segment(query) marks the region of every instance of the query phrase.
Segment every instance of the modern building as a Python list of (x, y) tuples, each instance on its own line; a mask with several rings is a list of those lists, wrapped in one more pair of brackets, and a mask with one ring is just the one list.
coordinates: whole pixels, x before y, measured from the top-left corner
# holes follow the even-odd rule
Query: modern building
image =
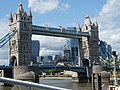
[(64, 61), (66, 62), (70, 62), (71, 61), (70, 58), (70, 50), (68, 49), (64, 49)]
[(73, 62), (74, 65), (78, 64), (78, 40), (73, 38), (71, 38), (70, 41), (71, 45), (70, 43), (71, 47), (71, 58)]
[(55, 55), (54, 59), (54, 63), (57, 64), (59, 62), (63, 62), (63, 57), (60, 53), (60, 55)]
[[(79, 64), (78, 63), (78, 39), (72, 38), (71, 37), (69, 41), (70, 43), (70, 54), (71, 58), (70, 56), (71, 61), (73, 61), (73, 65)], [(75, 32), (77, 31), (77, 28), (75, 27), (68, 27), (67, 29), (71, 30)]]
[(54, 65), (53, 56), (39, 56), (38, 58), (37, 56), (37, 62), (40, 64), (38, 65), (49, 66), (53, 66)]
[(36, 64), (37, 62), (37, 57), (39, 56), (40, 46), (40, 42), (37, 40), (32, 40), (32, 60), (33, 64)]

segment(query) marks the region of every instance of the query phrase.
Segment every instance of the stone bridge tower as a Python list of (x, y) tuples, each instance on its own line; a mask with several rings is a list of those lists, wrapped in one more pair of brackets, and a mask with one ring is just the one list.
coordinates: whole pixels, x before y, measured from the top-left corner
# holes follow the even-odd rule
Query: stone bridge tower
[(21, 2), (16, 13), (12, 14), (12, 12), (10, 13), (9, 24), (10, 28), (10, 32), (12, 32), (17, 29), (18, 31), (15, 36), (13, 36), (9, 43), (9, 48), (10, 48), (9, 53), (10, 59), (9, 57), (10, 61), (10, 65), (15, 66), (26, 66), (30, 64), (31, 58), (31, 44), (32, 28), (32, 15), (30, 10), (28, 14), (24, 11), (24, 10), (22, 6), (22, 4)]
[(85, 21), (84, 19), (84, 23), (81, 29), (82, 32), (89, 32), (90, 36), (91, 37), (82, 37), (79, 42), (81, 45), (79, 45), (80, 47), (79, 48), (81, 49), (80, 54), (80, 59), (79, 60), (80, 66), (90, 66), (94, 63), (100, 64), (99, 63), (99, 48), (98, 43), (99, 39), (98, 30), (98, 25), (97, 21), (96, 24), (92, 23), (89, 17), (90, 16), (86, 16)]

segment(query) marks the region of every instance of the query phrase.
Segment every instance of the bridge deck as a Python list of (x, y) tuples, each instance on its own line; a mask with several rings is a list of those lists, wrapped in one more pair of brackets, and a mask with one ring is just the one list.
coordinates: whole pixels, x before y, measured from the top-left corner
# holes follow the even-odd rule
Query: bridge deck
[(50, 69), (60, 69), (72, 71), (76, 72), (85, 73), (86, 73), (86, 67), (82, 67), (74, 66), (39, 66), (40, 71), (41, 70)]
[(32, 34), (40, 35), (53, 36), (60, 37), (73, 38), (81, 38), (82, 36), (85, 37), (89, 37), (89, 33), (87, 32), (83, 32), (71, 30), (62, 29), (58, 28), (54, 28), (41, 26), (32, 25)]
[[(39, 66), (39, 68), (38, 66), (39, 70), (43, 70), (54, 69), (60, 69), (72, 71), (76, 72), (85, 73), (86, 73), (86, 67), (82, 67), (74, 66)], [(0, 70), (10, 69), (14, 67), (12, 66), (0, 66)], [(28, 66), (31, 67), (33, 66)]]

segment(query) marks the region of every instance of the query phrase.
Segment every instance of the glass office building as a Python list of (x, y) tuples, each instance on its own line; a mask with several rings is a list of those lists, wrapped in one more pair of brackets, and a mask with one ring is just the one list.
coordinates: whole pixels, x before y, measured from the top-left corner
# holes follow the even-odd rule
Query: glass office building
[(39, 56), (40, 46), (40, 42), (37, 40), (32, 40), (32, 60), (33, 64), (36, 64), (37, 62), (37, 57)]

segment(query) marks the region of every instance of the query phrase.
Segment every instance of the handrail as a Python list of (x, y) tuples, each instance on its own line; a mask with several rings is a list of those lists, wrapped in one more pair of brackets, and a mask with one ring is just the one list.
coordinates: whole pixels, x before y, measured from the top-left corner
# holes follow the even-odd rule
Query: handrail
[[(61, 36), (63, 37), (63, 35), (67, 35), (67, 37), (69, 37), (69, 38), (72, 37), (73, 38), (72, 36), (76, 36), (77, 37), (77, 36), (84, 36), (84, 37), (89, 37), (90, 36), (88, 32), (74, 31), (74, 30), (64, 29), (64, 28), (52, 28), (53, 27), (37, 26), (37, 25), (32, 25), (32, 34), (38, 34), (39, 35), (39, 34), (42, 34), (43, 35), (44, 34), (44, 35), (48, 35), (52, 33), (55, 33), (56, 35), (54, 35), (52, 34), (52, 36), (59, 36), (60, 35), (60, 38)], [(56, 34), (57, 33), (57, 34)], [(81, 37), (80, 38), (81, 38)]]
[(71, 89), (67, 89), (53, 86), (41, 84), (30, 82), (26, 81), (18, 80), (13, 79), (4, 77), (0, 77), (0, 82), (3, 82), (8, 84), (17, 85), (21, 85), (26, 86), (31, 88), (32, 87), (37, 88), (51, 90), (49, 89), (54, 90), (69, 90)]

